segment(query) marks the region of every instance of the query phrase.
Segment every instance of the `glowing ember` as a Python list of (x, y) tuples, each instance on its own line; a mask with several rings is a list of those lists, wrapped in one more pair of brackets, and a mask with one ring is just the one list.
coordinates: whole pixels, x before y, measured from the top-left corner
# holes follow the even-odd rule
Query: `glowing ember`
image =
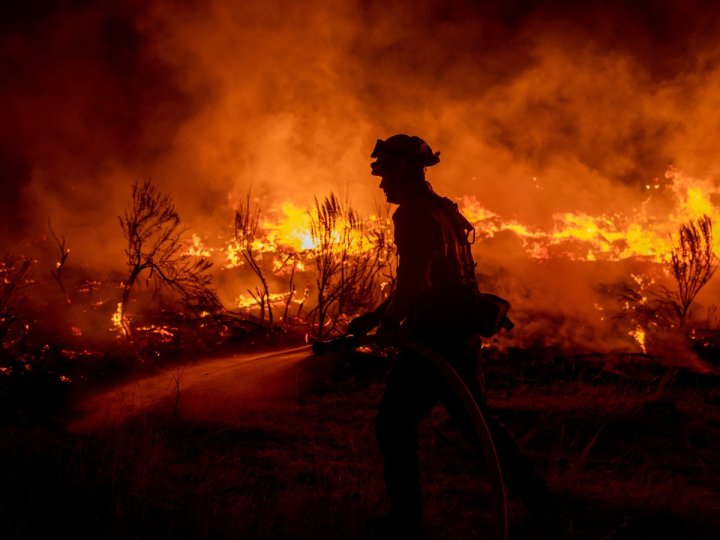
[(639, 326), (627, 333), (640, 345), (643, 354), (647, 352), (646, 347), (646, 331), (641, 327)]
[(172, 328), (168, 326), (162, 326), (150, 325), (148, 326), (142, 326), (135, 329), (139, 332), (145, 332), (153, 335), (159, 342), (164, 343), (168, 343), (172, 341), (175, 336), (176, 328)]
[[(247, 310), (258, 306), (258, 303), (256, 299), (250, 295), (240, 295), (235, 299), (235, 304), (238, 309)], [(273, 304), (286, 301), (291, 293), (275, 293), (270, 295), (269, 302)], [(292, 302), (299, 303), (303, 300), (295, 298)]]
[(123, 314), (122, 309), (122, 303), (118, 303), (117, 308), (113, 315), (111, 319), (115, 329), (119, 330), (123, 335), (127, 334), (125, 323), (126, 320)]

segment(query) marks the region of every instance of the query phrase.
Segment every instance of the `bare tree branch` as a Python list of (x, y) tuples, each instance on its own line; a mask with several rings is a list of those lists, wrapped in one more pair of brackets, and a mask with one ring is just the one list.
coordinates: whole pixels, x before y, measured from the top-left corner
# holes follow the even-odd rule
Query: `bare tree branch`
[(255, 253), (254, 244), (258, 230), (258, 225), (261, 213), (259, 208), (251, 204), (251, 190), (247, 191), (245, 203), (241, 203), (235, 214), (234, 231), (235, 238), (244, 259), (253, 272), (261, 282), (262, 291), (258, 291), (258, 296), (252, 295), (260, 307), (260, 322), (264, 321), (266, 306), (268, 315), (268, 324), (272, 327), (274, 323), (269, 287)]
[(180, 227), (180, 220), (170, 196), (159, 191), (148, 179), (141, 183), (134, 183), (132, 189), (132, 206), (118, 219), (127, 241), (126, 253), (129, 274), (124, 284), (120, 308), (120, 320), (126, 333), (130, 334), (131, 329), (126, 316), (127, 306), (134, 286), (141, 274), (146, 273), (146, 285), (155, 287), (156, 292), (166, 288), (178, 293), (189, 307), (210, 311), (217, 311), (221, 305), (212, 286), (212, 278), (207, 272), (213, 264), (206, 259), (189, 254), (190, 243), (185, 238), (186, 229)]
[(57, 244), (60, 256), (54, 268), (51, 273), (58, 285), (64, 297), (67, 304), (72, 304), (70, 297), (64, 285), (63, 278), (63, 272), (64, 266), (69, 255), (70, 251), (66, 246), (66, 241), (64, 235), (60, 238), (56, 235), (51, 225), (50, 219), (48, 219), (48, 227), (50, 232)]

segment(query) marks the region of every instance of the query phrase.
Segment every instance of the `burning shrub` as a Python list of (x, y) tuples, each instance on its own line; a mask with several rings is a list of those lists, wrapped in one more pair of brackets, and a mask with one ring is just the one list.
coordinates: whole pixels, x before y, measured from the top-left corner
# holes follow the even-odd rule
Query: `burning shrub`
[[(264, 219), (261, 210), (254, 206), (249, 191), (235, 214), (234, 239), (227, 249), (229, 263), (226, 268), (246, 266), (261, 284), (253, 289), (247, 288), (249, 296), (239, 295), (237, 305), (248, 315), (253, 308), (257, 308), (259, 323), (264, 326), (266, 318), (271, 326), (281, 320), (286, 328), (298, 325), (311, 328), (314, 334), (326, 335), (351, 314), (373, 306), (391, 289), (394, 282), (393, 262), (395, 245), (389, 241), (390, 233), (389, 219), (383, 218), (381, 210), (366, 219), (332, 193), (321, 201), (316, 199), (314, 207), (306, 211), (287, 205), (281, 209), (287, 220), (280, 225)], [(304, 291), (298, 294), (297, 279), (308, 279)], [(308, 311), (302, 313), (307, 300), (310, 305)], [(281, 285), (285, 292), (272, 291)]]
[(712, 277), (718, 266), (718, 259), (713, 250), (713, 236), (712, 219), (705, 214), (702, 218), (682, 224), (679, 230), (679, 244), (673, 246), (668, 264), (670, 270), (677, 283), (677, 292), (674, 304), (676, 311), (681, 323), (684, 323), (691, 304), (699, 292)]
[(23, 256), (5, 255), (0, 262), (0, 341), (3, 351), (11, 348), (12, 344), (7, 342), (12, 327), (19, 317), (15, 310), (13, 305), (15, 296), (18, 290), (32, 284), (28, 277), (29, 271), (33, 262), (31, 258)]
[(134, 183), (132, 189), (132, 207), (118, 220), (128, 243), (125, 252), (130, 270), (128, 278), (124, 281), (122, 299), (115, 317), (126, 333), (130, 332), (126, 311), (132, 290), (140, 274), (147, 271), (146, 285), (153, 284), (156, 292), (166, 287), (182, 296), (187, 305), (200, 310), (217, 311), (221, 305), (212, 287), (212, 279), (208, 272), (212, 265), (207, 259), (189, 254), (190, 245), (185, 237), (188, 230), (179, 226), (180, 220), (170, 196), (161, 192), (149, 180), (140, 184)]
[[(679, 229), (679, 243), (672, 248), (665, 265), (678, 288), (674, 290), (664, 284), (665, 276), (655, 276), (639, 273), (630, 275), (631, 279), (627, 279), (612, 285), (600, 287), (600, 291), (614, 297), (620, 303), (621, 309), (613, 316), (614, 320), (624, 325), (624, 332), (633, 337), (645, 353), (647, 339), (661, 343), (663, 351), (687, 352), (688, 338), (694, 342), (697, 328), (688, 333), (687, 321), (691, 306), (698, 293), (708, 283), (718, 266), (718, 260), (713, 251), (712, 232), (712, 221), (707, 215), (699, 219), (682, 224)], [(708, 311), (708, 327), (712, 317)]]
[(72, 304), (72, 301), (64, 284), (63, 275), (63, 270), (70, 252), (69, 248), (66, 247), (66, 240), (64, 236), (58, 237), (52, 228), (50, 221), (48, 219), (48, 228), (57, 245), (59, 252), (59, 260), (55, 262), (55, 266), (51, 273), (53, 277), (60, 289), (67, 304)]
[(267, 309), (269, 326), (273, 326), (273, 315), (271, 298), (267, 281), (256, 257), (253, 245), (256, 239), (260, 214), (260, 208), (251, 205), (250, 189), (248, 190), (245, 204), (241, 204), (235, 214), (234, 231), (235, 240), (244, 259), (253, 272), (260, 280), (262, 289), (256, 288), (255, 292), (248, 291), (260, 308), (260, 322), (263, 323)]
[(316, 198), (314, 211), (311, 215), (310, 231), (314, 246), (311, 252), (317, 271), (317, 305), (307, 314), (316, 327), (317, 337), (322, 337), (333, 330), (341, 316), (372, 308), (377, 302), (381, 289), (379, 281), (382, 271), (389, 263), (387, 253), (388, 243), (384, 233), (375, 231), (374, 235), (369, 235), (357, 212), (350, 205), (341, 203), (333, 192), (320, 203)]
[(17, 300), (18, 291), (36, 283), (28, 277), (34, 260), (28, 256), (5, 255), (0, 262), (0, 426), (12, 423), (27, 425), (47, 421), (65, 400), (68, 380), (55, 365), (58, 355), (50, 353), (50, 347), (46, 345), (40, 350), (31, 349), (27, 343), (29, 334), (27, 324), (16, 324), (27, 315), (20, 316)]

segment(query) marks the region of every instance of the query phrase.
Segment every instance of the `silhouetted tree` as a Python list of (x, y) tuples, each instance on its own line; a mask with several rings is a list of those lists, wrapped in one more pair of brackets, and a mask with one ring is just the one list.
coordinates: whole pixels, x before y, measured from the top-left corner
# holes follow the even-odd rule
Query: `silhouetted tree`
[(58, 238), (51, 226), (50, 220), (48, 220), (48, 228), (57, 245), (59, 252), (59, 260), (55, 262), (55, 267), (51, 272), (51, 274), (58, 285), (65, 299), (66, 303), (72, 304), (70, 297), (64, 285), (63, 278), (63, 270), (70, 252), (69, 248), (66, 248), (66, 241), (64, 236)]
[(321, 202), (315, 199), (315, 210), (311, 213), (310, 230), (314, 245), (311, 254), (316, 266), (317, 304), (307, 315), (317, 326), (317, 338), (326, 335), (334, 329), (341, 315), (353, 313), (370, 308), (377, 302), (378, 278), (382, 269), (387, 265), (385, 258), (387, 243), (386, 235), (379, 232), (376, 238), (369, 234), (356, 211), (348, 203), (344, 204), (332, 193)]
[(681, 225), (679, 231), (679, 243), (673, 246), (668, 264), (670, 270), (676, 281), (678, 289), (676, 294), (675, 309), (682, 324), (685, 320), (690, 306), (699, 292), (712, 277), (718, 266), (718, 259), (713, 250), (713, 238), (712, 221), (709, 216), (705, 215), (697, 220), (692, 220)]
[(264, 322), (266, 309), (268, 316), (268, 322), (271, 327), (274, 323), (268, 284), (255, 252), (254, 245), (258, 231), (258, 225), (261, 212), (259, 208), (251, 204), (251, 193), (248, 189), (245, 203), (241, 203), (235, 214), (234, 233), (237, 244), (245, 261), (261, 283), (261, 288), (256, 288), (254, 292), (249, 289), (248, 291), (260, 308), (260, 322)]
[(206, 259), (189, 254), (190, 242), (185, 239), (186, 228), (180, 228), (180, 220), (170, 196), (161, 192), (149, 180), (141, 183), (134, 183), (132, 189), (132, 205), (119, 220), (124, 235), (127, 241), (125, 252), (130, 273), (124, 283), (120, 311), (120, 317), (123, 327), (128, 334), (131, 330), (125, 315), (132, 290), (141, 274), (146, 272), (146, 285), (153, 284), (156, 291), (167, 287), (182, 296), (186, 303), (199, 309), (214, 311), (220, 309), (221, 305), (212, 286), (212, 277), (207, 272), (213, 264)]
[(285, 301), (282, 319), (285, 324), (289, 324), (291, 320), (289, 309), (296, 292), (295, 276), (299, 261), (299, 256), (295, 252), (284, 259), (282, 266), (288, 264), (292, 266), (288, 280), (288, 293)]

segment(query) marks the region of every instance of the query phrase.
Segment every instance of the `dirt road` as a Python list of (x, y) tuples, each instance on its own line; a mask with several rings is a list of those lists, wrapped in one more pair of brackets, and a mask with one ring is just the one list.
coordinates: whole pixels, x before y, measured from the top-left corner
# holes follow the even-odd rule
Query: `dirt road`
[(306, 394), (323, 381), (332, 369), (332, 358), (326, 357), (319, 359), (313, 356), (309, 345), (271, 352), (239, 354), (166, 369), (157, 374), (125, 383), (82, 400), (76, 407), (74, 418), (69, 424), (68, 429), (75, 432), (88, 431), (119, 423), (136, 414), (158, 407), (175, 412), (185, 418), (204, 419), (234, 423), (250, 413), (293, 401)]

